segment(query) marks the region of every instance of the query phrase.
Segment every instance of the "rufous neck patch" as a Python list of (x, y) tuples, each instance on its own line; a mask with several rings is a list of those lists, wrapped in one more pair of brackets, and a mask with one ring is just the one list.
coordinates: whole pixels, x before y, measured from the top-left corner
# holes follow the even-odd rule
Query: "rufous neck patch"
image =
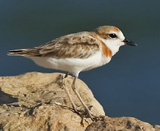
[[(112, 51), (105, 45), (103, 41), (101, 41), (98, 37), (94, 36), (91, 37), (93, 37), (100, 41), (103, 55), (107, 57), (112, 57)], [(118, 28), (117, 27), (117, 29), (118, 29)]]
[(103, 55), (105, 55), (107, 57), (112, 57), (112, 53), (110, 49), (101, 41), (102, 49)]

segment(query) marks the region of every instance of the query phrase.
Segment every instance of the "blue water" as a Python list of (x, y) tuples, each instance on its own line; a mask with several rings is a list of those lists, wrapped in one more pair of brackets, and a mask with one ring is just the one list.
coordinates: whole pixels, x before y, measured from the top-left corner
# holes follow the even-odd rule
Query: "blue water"
[(26, 72), (38, 71), (41, 72), (57, 72), (54, 70), (45, 69), (36, 65), (32, 61), (22, 57), (10, 57), (6, 55), (9, 49), (26, 48), (37, 46), (49, 41), (55, 38), (67, 34), (87, 30), (92, 30), (101, 25), (114, 25), (120, 28), (127, 38), (138, 43), (138, 47), (132, 47), (126, 46), (121, 48), (119, 52), (115, 55), (110, 63), (100, 68), (97, 68), (90, 71), (80, 73), (80, 77), (92, 90), (96, 98), (103, 106), (106, 112), (106, 115), (113, 117), (128, 116), (132, 116), (152, 124), (160, 124), (160, 50), (160, 7), (159, 9), (160, 1), (156, 0), (152, 1), (146, 0), (136, 1), (120, 0), (122, 1), (112, 0), (101, 1), (95, 0), (84, 1), (86, 0), (77, 1), (71, 0), (66, 1), (52, 0), (45, 1), (41, 0), (27, 1), (16, 0), (12, 1), (8, 0), (1, 0), (0, 3), (0, 76), (9, 76), (22, 74)]

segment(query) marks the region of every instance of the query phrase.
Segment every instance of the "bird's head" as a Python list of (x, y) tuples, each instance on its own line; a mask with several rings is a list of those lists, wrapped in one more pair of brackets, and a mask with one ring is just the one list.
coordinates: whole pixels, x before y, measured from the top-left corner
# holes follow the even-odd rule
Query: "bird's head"
[(113, 56), (117, 51), (118, 53), (119, 48), (124, 45), (129, 45), (134, 46), (138, 45), (133, 42), (125, 38), (125, 37), (121, 31), (121, 30), (114, 26), (100, 26), (102, 27), (98, 27), (95, 31), (95, 33), (99, 36), (99, 40), (100, 38), (106, 45), (108, 47), (111, 49)]

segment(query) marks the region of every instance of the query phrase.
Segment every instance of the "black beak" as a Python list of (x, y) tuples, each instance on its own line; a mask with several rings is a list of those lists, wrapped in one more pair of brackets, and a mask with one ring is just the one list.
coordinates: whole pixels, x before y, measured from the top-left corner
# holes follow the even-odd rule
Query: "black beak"
[(137, 44), (132, 41), (128, 40), (129, 39), (124, 39), (123, 42), (127, 45), (133, 46), (137, 46)]

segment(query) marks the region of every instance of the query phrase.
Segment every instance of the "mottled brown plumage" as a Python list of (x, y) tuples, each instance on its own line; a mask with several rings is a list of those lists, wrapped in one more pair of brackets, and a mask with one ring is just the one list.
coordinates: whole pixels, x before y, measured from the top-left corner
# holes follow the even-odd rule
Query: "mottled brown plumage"
[(100, 50), (100, 41), (93, 37), (95, 34), (94, 32), (79, 32), (81, 33), (76, 33), (64, 36), (61, 37), (51, 41), (41, 46), (33, 48), (16, 50), (11, 50), (11, 56), (13, 52), (14, 54), (30, 57), (44, 57), (63, 58), (87, 58), (93, 55), (99, 50)]

